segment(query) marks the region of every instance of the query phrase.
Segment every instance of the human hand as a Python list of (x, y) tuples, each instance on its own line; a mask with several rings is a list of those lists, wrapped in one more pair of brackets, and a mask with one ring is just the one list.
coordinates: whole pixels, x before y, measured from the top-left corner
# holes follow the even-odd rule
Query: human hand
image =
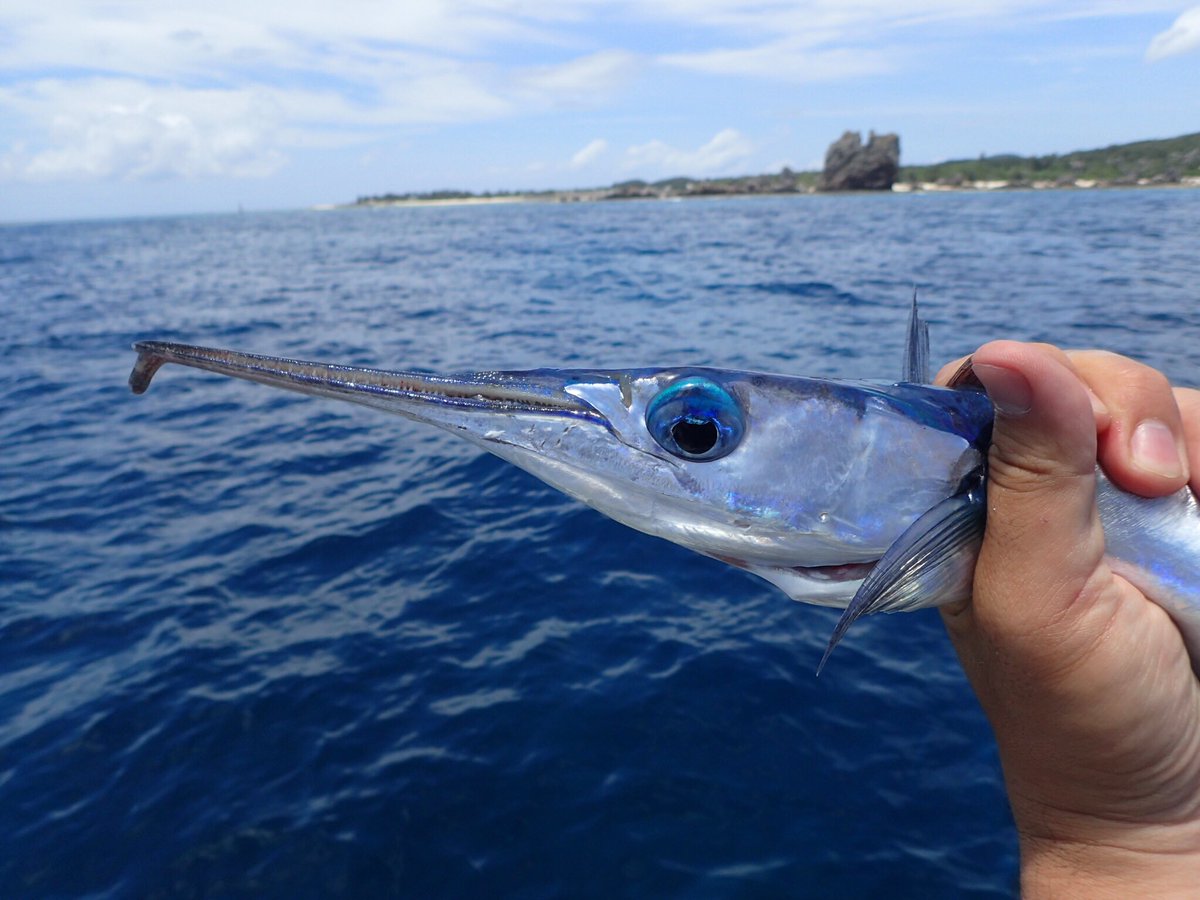
[[(987, 528), (976, 571), (972, 601), (942, 610), (947, 629), (995, 733), (1021, 847), (1023, 895), (1030, 897), (1200, 896), (1200, 687), (1181, 637), (1165, 611), (1108, 568), (1095, 500), (1096, 460), (1122, 489), (1155, 497), (1188, 484), (1200, 490), (1200, 391), (1173, 391), (1158, 372), (1124, 358), (1096, 351), (1068, 354), (1047, 346), (994, 341), (973, 354), (974, 371), (998, 407), (989, 467)], [(938, 375), (942, 382), (958, 367), (955, 362)]]

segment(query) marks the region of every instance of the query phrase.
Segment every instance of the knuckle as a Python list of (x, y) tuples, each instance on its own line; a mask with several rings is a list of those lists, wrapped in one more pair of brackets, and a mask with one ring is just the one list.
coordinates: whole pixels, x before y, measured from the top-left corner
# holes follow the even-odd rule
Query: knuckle
[(1171, 397), (1171, 386), (1167, 377), (1153, 367), (1113, 352), (1100, 350), (1076, 351), (1072, 358), (1074, 363), (1094, 391), (1107, 395), (1116, 394), (1127, 397), (1149, 396), (1160, 400)]
[(989, 485), (1012, 494), (1027, 494), (1061, 489), (1065, 485), (1072, 485), (1083, 479), (1093, 477), (1091, 470), (1083, 472), (1059, 460), (1030, 457), (1013, 460), (1002, 455), (994, 455), (990, 462), (988, 473)]

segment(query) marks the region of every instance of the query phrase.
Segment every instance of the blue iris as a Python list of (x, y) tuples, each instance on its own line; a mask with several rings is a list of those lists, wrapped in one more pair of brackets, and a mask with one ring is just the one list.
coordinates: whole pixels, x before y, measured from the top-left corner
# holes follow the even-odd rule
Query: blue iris
[(717, 383), (702, 376), (691, 376), (675, 382), (660, 392), (649, 404), (646, 416), (647, 428), (657, 443), (672, 454), (688, 460), (705, 461), (718, 459), (733, 451), (741, 440), (744, 430), (743, 413), (731, 394)]

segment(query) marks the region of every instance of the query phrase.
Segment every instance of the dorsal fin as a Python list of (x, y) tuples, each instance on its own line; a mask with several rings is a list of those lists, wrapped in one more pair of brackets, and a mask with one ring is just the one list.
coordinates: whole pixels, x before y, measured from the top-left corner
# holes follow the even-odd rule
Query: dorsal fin
[(930, 383), (929, 362), (929, 336), (928, 323), (921, 318), (919, 314), (916, 289), (914, 288), (909, 322), (902, 381), (917, 384), (926, 384)]

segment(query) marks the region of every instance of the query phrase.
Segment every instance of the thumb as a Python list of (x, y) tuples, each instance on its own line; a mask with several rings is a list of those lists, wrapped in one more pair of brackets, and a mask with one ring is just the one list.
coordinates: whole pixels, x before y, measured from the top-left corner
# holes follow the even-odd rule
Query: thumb
[[(996, 410), (988, 477), (988, 521), (975, 576), (974, 596), (968, 607), (947, 613), (947, 624), (956, 643), (985, 643), (993, 649), (1054, 652), (1061, 649), (1052, 638), (1056, 633), (1064, 640), (1085, 640), (1074, 621), (1089, 593), (1088, 586), (1103, 569), (1104, 541), (1095, 504), (1096, 426), (1090, 395), (1060, 353), (1049, 348), (1000, 340), (983, 346), (973, 357), (973, 371), (987, 390)], [(1038, 641), (1027, 640), (1038, 631)]]

